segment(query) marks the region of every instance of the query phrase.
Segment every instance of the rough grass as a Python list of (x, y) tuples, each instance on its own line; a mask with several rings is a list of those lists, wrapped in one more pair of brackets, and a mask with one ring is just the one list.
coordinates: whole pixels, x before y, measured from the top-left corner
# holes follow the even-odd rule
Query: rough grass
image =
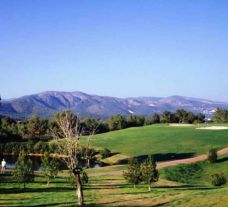
[[(210, 163), (207, 161), (198, 162), (197, 164), (183, 164), (163, 169), (160, 170), (161, 176), (163, 178), (165, 178), (181, 182), (186, 184), (197, 185), (211, 186), (211, 176), (214, 174), (219, 173), (223, 173), (228, 180), (228, 157), (227, 155), (225, 156), (219, 157), (217, 163)], [(171, 178), (173, 175), (173, 179)], [(226, 185), (228, 186), (228, 182)]]

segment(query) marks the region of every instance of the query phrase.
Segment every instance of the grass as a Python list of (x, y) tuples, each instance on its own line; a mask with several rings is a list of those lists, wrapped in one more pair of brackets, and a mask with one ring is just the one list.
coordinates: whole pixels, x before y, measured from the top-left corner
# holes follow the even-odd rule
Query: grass
[[(217, 163), (210, 163), (207, 161), (198, 162), (197, 164), (183, 165), (183, 164), (176, 166), (163, 169), (160, 170), (161, 178), (166, 179), (170, 173), (167, 172), (175, 172), (174, 176), (181, 182), (182, 180), (185, 184), (211, 186), (211, 175), (215, 174), (216, 173), (223, 173), (226, 177), (228, 179), (228, 155), (220, 157)], [(181, 169), (185, 168), (188, 172), (183, 172), (183, 174), (177, 169)], [(194, 172), (191, 176), (189, 171), (196, 169), (195, 174)]]
[[(211, 186), (207, 175), (219, 171), (223, 171), (228, 173), (228, 156), (226, 157), (222, 157), (218, 163), (212, 164), (205, 162), (200, 163), (204, 169), (202, 173), (194, 181), (189, 181), (189, 183), (181, 183), (169, 181), (164, 179), (164, 173), (160, 170), (161, 177), (158, 183), (154, 184), (153, 188), (151, 192), (147, 192), (147, 186), (143, 185), (139, 185), (135, 188), (131, 185), (126, 183), (122, 175), (108, 175), (96, 176), (96, 173), (99, 173), (116, 170), (125, 169), (126, 166), (111, 166), (95, 169), (89, 169), (90, 180), (88, 185), (85, 185), (84, 190), (86, 206), (152, 206), (168, 206), (172, 207), (181, 206), (185, 207), (196, 206), (198, 207), (209, 206), (225, 207), (228, 202), (228, 185), (218, 188)], [(28, 184), (25, 192), (21, 189), (19, 184), (13, 182), (11, 176), (4, 176), (0, 175), (0, 179), (5, 179), (0, 184), (0, 206), (8, 207), (15, 206), (31, 206), (35, 207), (42, 206), (75, 206), (75, 191), (68, 182), (65, 171), (62, 175), (62, 172), (59, 177), (51, 182), (48, 188), (43, 177), (36, 177), (35, 183)]]
[[(222, 172), (228, 177), (228, 155), (220, 157), (218, 163), (210, 164), (205, 161), (199, 163), (203, 170), (198, 172), (198, 175), (189, 178), (183, 183), (170, 181), (166, 179), (164, 169), (160, 170), (160, 181), (154, 185), (151, 192), (147, 192), (147, 186), (143, 185), (139, 185), (135, 189), (131, 185), (126, 183), (121, 174), (112, 173), (114, 171), (126, 169), (126, 165), (118, 165), (108, 166), (96, 169), (87, 169), (90, 179), (88, 184), (84, 186), (84, 193), (87, 206), (165, 206), (174, 207), (178, 206), (185, 207), (195, 206), (199, 207), (208, 206), (226, 207), (228, 202), (228, 187), (227, 183), (224, 187), (213, 187), (210, 182), (210, 176), (215, 173)], [(221, 148), (228, 145), (228, 130), (220, 131), (195, 130), (196, 126), (184, 127), (172, 127), (165, 125), (154, 125), (138, 128), (133, 128), (97, 135), (92, 140), (92, 144), (98, 148), (109, 148), (115, 155), (105, 160), (114, 163), (126, 158), (151, 154), (155, 154), (160, 161), (170, 159), (181, 158), (207, 152), (211, 147)], [(66, 177), (68, 174), (65, 170), (54, 180), (47, 186), (43, 177), (40, 176), (36, 177), (35, 182), (27, 185), (27, 189), (23, 193), (22, 186), (14, 182), (10, 175), (0, 175), (0, 206), (8, 207), (15, 206), (31, 206), (35, 207), (46, 206), (75, 206), (76, 200), (76, 196), (74, 188), (70, 185)], [(105, 175), (106, 171), (110, 173)]]
[(221, 148), (227, 146), (228, 140), (228, 130), (215, 131), (209, 130), (197, 130), (198, 125), (194, 125), (189, 127), (172, 127), (164, 124), (155, 125), (135, 128), (130, 128), (122, 130), (110, 132), (104, 134), (100, 134), (93, 137), (91, 141), (93, 146), (97, 148), (109, 148), (112, 152), (120, 154), (118, 156), (116, 155), (106, 161), (109, 163), (117, 163), (124, 158), (131, 157), (136, 157), (145, 155), (150, 154), (154, 154), (158, 161), (168, 160), (172, 158), (177, 159), (189, 157), (200, 154), (205, 153), (211, 148)]
[(27, 189), (23, 192), (22, 186), (17, 183), (14, 183), (9, 176), (4, 178), (11, 183), (1, 183), (0, 188), (1, 188), (0, 193), (0, 206), (43, 206), (51, 204), (58, 206), (62, 206), (67, 205), (72, 203), (73, 205), (73, 200), (70, 198), (75, 196), (74, 190), (67, 184), (65, 179), (61, 178), (56, 179), (54, 183), (51, 183), (48, 187), (44, 181), (44, 179), (40, 177), (36, 178), (35, 183), (27, 184)]

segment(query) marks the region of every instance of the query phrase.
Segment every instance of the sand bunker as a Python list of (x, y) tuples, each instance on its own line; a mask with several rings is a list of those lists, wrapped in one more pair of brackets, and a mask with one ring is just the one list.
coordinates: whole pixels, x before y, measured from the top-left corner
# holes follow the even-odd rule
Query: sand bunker
[(206, 130), (227, 130), (228, 128), (228, 127), (224, 126), (210, 126), (206, 127), (200, 127), (195, 129)]
[(169, 126), (176, 127), (188, 127), (193, 125), (191, 124), (183, 124), (179, 123), (181, 124), (169, 124)]

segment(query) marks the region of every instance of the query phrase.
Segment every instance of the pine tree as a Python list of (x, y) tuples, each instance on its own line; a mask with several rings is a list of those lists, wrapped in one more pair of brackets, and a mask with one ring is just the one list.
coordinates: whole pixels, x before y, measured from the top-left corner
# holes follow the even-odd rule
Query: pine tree
[(128, 169), (126, 173), (125, 171), (123, 175), (124, 177), (127, 181), (128, 183), (133, 184), (134, 184), (134, 189), (135, 187), (135, 186), (141, 182), (141, 175), (140, 168), (140, 164), (137, 159), (133, 159), (129, 161)]
[(20, 152), (19, 156), (16, 163), (16, 167), (13, 172), (13, 176), (15, 180), (19, 183), (23, 183), (24, 191), (27, 183), (35, 181), (34, 180), (34, 172), (32, 166), (32, 162), (30, 158), (22, 151), (23, 152)]
[(43, 156), (41, 165), (42, 169), (42, 172), (45, 177), (46, 177), (47, 181), (47, 185), (49, 185), (50, 181), (51, 178), (55, 178), (57, 176), (59, 169), (59, 165), (56, 159), (52, 158), (51, 159), (49, 153), (46, 152), (44, 155), (44, 158)]
[(157, 182), (159, 178), (158, 170), (156, 168), (156, 163), (153, 158), (152, 156), (148, 156), (148, 158), (142, 163), (140, 169), (141, 167), (141, 178), (144, 183), (148, 184), (148, 190), (151, 191), (151, 186), (153, 182)]

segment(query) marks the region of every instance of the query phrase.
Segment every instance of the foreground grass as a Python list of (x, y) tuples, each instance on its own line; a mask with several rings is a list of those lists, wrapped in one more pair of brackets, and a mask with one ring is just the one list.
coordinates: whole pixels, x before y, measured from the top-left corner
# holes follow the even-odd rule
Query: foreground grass
[[(143, 185), (138, 185), (135, 189), (133, 186), (126, 183), (122, 175), (105, 175), (99, 176), (99, 173), (109, 172), (126, 169), (126, 166), (122, 165), (116, 166), (111, 166), (95, 169), (89, 169), (90, 180), (89, 184), (84, 186), (84, 191), (86, 203), (86, 206), (167, 206), (174, 207), (178, 206), (185, 207), (195, 206), (199, 207), (208, 206), (226, 207), (228, 202), (228, 185), (219, 188), (213, 187), (210, 183), (210, 175), (216, 172), (224, 172), (228, 177), (228, 156), (224, 157), (221, 157), (218, 163), (214, 164), (210, 164), (206, 162), (201, 162), (203, 170), (199, 176), (193, 180), (189, 180), (188, 183), (179, 183), (166, 180), (163, 171), (160, 171), (161, 177), (158, 183), (155, 184), (151, 192), (147, 192), (147, 186)], [(28, 184), (25, 193), (19, 184), (14, 183), (11, 176), (0, 176), (1, 181), (0, 186), (0, 206), (31, 206), (35, 207), (42, 206), (75, 206), (76, 199), (75, 195), (75, 191), (69, 183), (66, 177), (67, 173), (65, 172), (60, 174), (60, 177), (52, 181), (49, 186), (47, 186), (43, 177), (36, 177), (35, 183)]]
[[(225, 207), (228, 201), (228, 188), (219, 188), (200, 186), (195, 186), (180, 184), (164, 180), (160, 180), (149, 193), (145, 185), (140, 185), (134, 188), (130, 185), (126, 184), (121, 175), (114, 175), (112, 176), (103, 176), (101, 177), (97, 176), (91, 177), (90, 183), (85, 188), (86, 206), (187, 206), (223, 206)], [(48, 188), (45, 184), (38, 182), (29, 185), (26, 192), (21, 191), (16, 184), (12, 183), (2, 186), (1, 184), (0, 202), (0, 206), (71, 206), (75, 206), (75, 193), (74, 191), (63, 178), (58, 178), (58, 182), (52, 183)]]

